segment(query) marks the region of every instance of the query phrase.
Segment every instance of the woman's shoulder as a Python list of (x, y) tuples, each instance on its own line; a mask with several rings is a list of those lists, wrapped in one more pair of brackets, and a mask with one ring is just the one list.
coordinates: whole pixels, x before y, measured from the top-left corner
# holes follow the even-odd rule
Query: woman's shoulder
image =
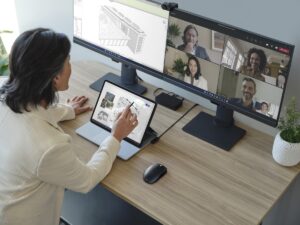
[(47, 115), (47, 110), (42, 110), (39, 108), (31, 108), (30, 111), (24, 111), (21, 113), (17, 113), (13, 111), (6, 105), (0, 103), (0, 126), (8, 128), (15, 133), (11, 135), (20, 135), (39, 142), (39, 140), (43, 141), (47, 140), (49, 144), (53, 144), (57, 141), (67, 141), (65, 135), (59, 127), (54, 126), (51, 122), (51, 115)]
[(190, 77), (189, 75), (185, 73), (184, 76), (184, 80), (185, 82), (189, 82), (191, 78)]
[(194, 84), (197, 86), (201, 88), (201, 89), (208, 90), (207, 84), (207, 80), (202, 76), (200, 76), (197, 82), (197, 84)]
[(207, 83), (207, 79), (202, 76), (200, 76), (199, 80), (204, 83)]
[(238, 71), (242, 73), (248, 70), (246, 65), (241, 65), (238, 70)]
[(24, 162), (29, 162), (31, 163), (30, 167), (33, 172), (41, 156), (50, 149), (63, 143), (68, 144), (72, 141), (69, 135), (64, 133), (60, 130), (52, 126), (45, 120), (41, 117), (37, 116), (35, 112), (16, 113), (12, 111), (9, 107), (4, 105), (0, 105), (0, 132), (4, 142), (0, 142), (0, 144), (9, 150), (11, 158), (15, 157), (22, 158)]

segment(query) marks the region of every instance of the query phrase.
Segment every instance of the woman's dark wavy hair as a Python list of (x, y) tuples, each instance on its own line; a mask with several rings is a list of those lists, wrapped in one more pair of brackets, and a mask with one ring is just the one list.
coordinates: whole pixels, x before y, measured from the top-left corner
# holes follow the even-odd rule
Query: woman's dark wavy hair
[(267, 61), (266, 55), (264, 51), (260, 49), (254, 48), (250, 48), (252, 49), (249, 49), (247, 56), (247, 66), (250, 66), (250, 59), (252, 54), (255, 53), (260, 57), (260, 62), (259, 69), (261, 72), (265, 70), (265, 68)]
[(23, 33), (17, 38), (12, 47), (9, 59), (9, 63), (10, 75), (7, 83), (0, 88), (0, 92), (1, 100), (5, 102), (15, 113), (22, 113), (22, 110), (29, 111), (28, 106), (31, 105), (37, 107), (43, 99), (48, 105), (58, 101), (56, 91), (53, 85), (53, 79), (63, 68), (65, 61), (69, 55), (71, 46), (70, 42), (66, 35), (61, 33), (57, 33), (52, 30), (43, 28), (37, 28)]
[(186, 72), (187, 77), (188, 76), (192, 75), (191, 74), (189, 67), (189, 65), (188, 67), (190, 61), (193, 60), (196, 62), (197, 66), (197, 71), (194, 77), (195, 77), (196, 80), (198, 80), (201, 75), (201, 69), (199, 61), (195, 56), (190, 56), (188, 60)]

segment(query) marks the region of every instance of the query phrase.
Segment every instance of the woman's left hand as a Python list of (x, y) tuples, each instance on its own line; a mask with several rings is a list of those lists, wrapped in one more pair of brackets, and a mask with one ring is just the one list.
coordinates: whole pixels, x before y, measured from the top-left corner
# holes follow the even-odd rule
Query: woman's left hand
[(67, 102), (68, 104), (72, 106), (75, 112), (75, 115), (78, 115), (84, 113), (84, 112), (92, 110), (92, 107), (91, 107), (87, 105), (84, 104), (88, 101), (88, 98), (84, 96), (75, 96), (72, 100), (68, 99)]

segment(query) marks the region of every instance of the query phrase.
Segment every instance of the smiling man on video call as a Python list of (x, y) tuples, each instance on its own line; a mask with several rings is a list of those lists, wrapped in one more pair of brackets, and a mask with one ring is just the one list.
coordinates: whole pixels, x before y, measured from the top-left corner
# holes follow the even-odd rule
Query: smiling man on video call
[(242, 98), (234, 98), (230, 99), (230, 102), (237, 105), (240, 105), (246, 108), (253, 110), (260, 109), (260, 105), (258, 103), (254, 103), (253, 98), (256, 93), (256, 84), (254, 80), (250, 78), (245, 77), (242, 82), (241, 89), (242, 94)]

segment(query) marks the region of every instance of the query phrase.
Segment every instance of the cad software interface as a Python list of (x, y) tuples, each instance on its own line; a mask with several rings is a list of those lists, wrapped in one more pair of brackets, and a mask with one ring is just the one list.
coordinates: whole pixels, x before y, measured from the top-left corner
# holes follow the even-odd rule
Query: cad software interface
[(155, 70), (161, 72), (163, 71), (168, 21), (168, 11), (163, 10), (160, 6), (146, 1), (130, 0), (75, 0), (74, 5), (74, 36), (94, 44), (104, 49), (120, 55)]
[(92, 116), (92, 120), (96, 121), (97, 123), (105, 126), (111, 129), (116, 117), (119, 113), (123, 111), (126, 106), (132, 104), (130, 108), (132, 113), (137, 114), (138, 123), (137, 127), (128, 135), (128, 138), (139, 144), (141, 143), (143, 137), (149, 122), (154, 112), (155, 107), (155, 103), (127, 91), (109, 82), (105, 82), (96, 105)]

